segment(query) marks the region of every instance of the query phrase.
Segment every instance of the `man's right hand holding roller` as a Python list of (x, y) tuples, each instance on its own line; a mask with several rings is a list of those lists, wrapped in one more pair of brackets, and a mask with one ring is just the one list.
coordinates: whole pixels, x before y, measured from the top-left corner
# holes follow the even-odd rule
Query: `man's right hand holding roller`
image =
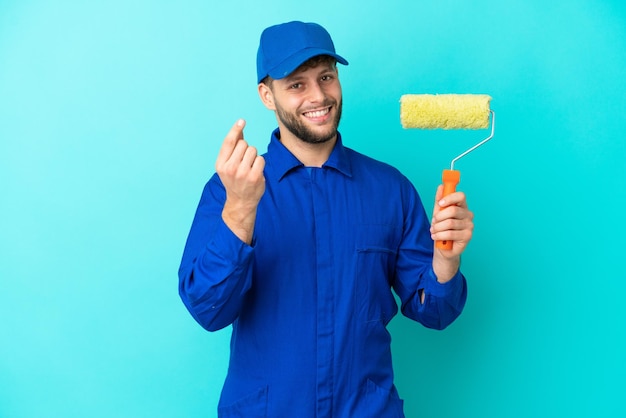
[(219, 152), (216, 163), (216, 171), (226, 190), (226, 199), (222, 213), (222, 219), (235, 235), (248, 244), (252, 242), (257, 209), (258, 204), (265, 190), (265, 180), (263, 172), (265, 165), (265, 159), (258, 154), (256, 148), (248, 145), (244, 139), (243, 132), (245, 120), (238, 120), (227, 135)]

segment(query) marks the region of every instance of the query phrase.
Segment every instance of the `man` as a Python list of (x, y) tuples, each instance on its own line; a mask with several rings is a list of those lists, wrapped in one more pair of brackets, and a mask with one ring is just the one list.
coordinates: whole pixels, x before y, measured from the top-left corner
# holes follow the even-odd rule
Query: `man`
[[(403, 417), (402, 402), (394, 386), (389, 333), (385, 327), (398, 310), (392, 288), (402, 301), (402, 313), (428, 327), (443, 329), (461, 313), (466, 297), (466, 282), (459, 270), (460, 256), (472, 236), (473, 222), (464, 195), (458, 191), (442, 200), (439, 186), (431, 227), (415, 187), (395, 169), (345, 147), (338, 130), (342, 106), (342, 94), (336, 63), (349, 64), (336, 52), (329, 34), (318, 24), (291, 22), (268, 28), (262, 33), (257, 57), (258, 93), (264, 105), (276, 115), (278, 127), (272, 134), (267, 153), (263, 157), (243, 139), (244, 120), (237, 121), (224, 140), (216, 162), (216, 173), (205, 186), (189, 235), (179, 273), (181, 298), (194, 318), (210, 332), (232, 325), (231, 358), (218, 409), (221, 417)], [(454, 240), (453, 250), (434, 249), (433, 240)]]

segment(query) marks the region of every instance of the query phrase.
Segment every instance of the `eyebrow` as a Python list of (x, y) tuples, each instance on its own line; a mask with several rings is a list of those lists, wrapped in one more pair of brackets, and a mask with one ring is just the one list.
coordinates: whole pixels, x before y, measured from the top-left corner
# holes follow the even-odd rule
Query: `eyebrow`
[[(300, 71), (291, 73), (291, 74), (284, 78), (284, 80), (288, 83), (289, 83), (300, 80), (300, 79), (305, 78), (301, 75), (302, 73), (303, 72), (308, 70), (303, 70), (305, 71)], [(335, 72), (335, 68), (332, 65), (328, 65), (327, 67), (321, 68), (318, 75), (320, 75), (329, 72)]]

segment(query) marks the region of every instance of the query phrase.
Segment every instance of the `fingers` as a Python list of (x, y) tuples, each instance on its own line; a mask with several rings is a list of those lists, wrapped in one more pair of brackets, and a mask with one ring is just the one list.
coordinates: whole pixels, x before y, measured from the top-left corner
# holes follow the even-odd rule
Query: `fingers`
[(468, 206), (454, 205), (450, 204), (449, 206), (441, 207), (433, 214), (432, 225), (435, 232), (438, 232), (448, 230), (456, 230), (463, 229), (465, 225), (473, 222), (474, 214), (466, 207)]
[(431, 226), (431, 237), (433, 241), (443, 241), (452, 242), (452, 246), (451, 250), (444, 250), (442, 249), (439, 251), (447, 253), (447, 256), (453, 256), (460, 255), (464, 250), (473, 237), (473, 231), (474, 225), (472, 221), (468, 219), (464, 220), (465, 221), (448, 220), (438, 223), (433, 223)]
[(259, 156), (257, 155), (254, 159), (254, 161), (252, 165), (252, 171), (261, 174), (259, 175), (263, 175), (263, 173), (265, 165), (265, 160), (263, 156)]
[(220, 149), (216, 162), (216, 172), (221, 173), (228, 172), (232, 175), (236, 175), (237, 171), (241, 168), (248, 169), (253, 166), (255, 159), (259, 156), (256, 148), (248, 145), (244, 138), (243, 130), (245, 126), (245, 121), (240, 118), (232, 127), (225, 138)]
[(255, 160), (258, 155), (257, 149), (253, 146), (249, 146), (242, 140), (237, 148), (235, 153), (238, 155), (243, 154), (241, 158), (241, 164), (247, 167), (252, 166)]
[[(218, 161), (216, 168), (217, 172), (222, 176), (237, 178), (243, 178), (248, 177), (250, 173), (252, 173), (251, 180), (261, 174), (264, 167), (264, 161), (263, 157), (258, 155), (258, 151), (254, 146), (250, 146), (243, 140), (239, 140), (228, 159), (224, 161)], [(261, 172), (259, 174), (259, 166)]]
[(455, 192), (446, 196), (442, 196), (443, 192), (443, 186), (439, 186), (436, 193), (435, 200), (436, 201), (430, 231), (433, 240), (446, 241), (453, 241), (456, 248), (462, 249), (472, 236), (474, 226), (473, 221), (474, 215), (468, 208), (465, 194), (461, 192)]
[(226, 190), (228, 201), (241, 203), (249, 208), (256, 205), (264, 192), (265, 182), (263, 171), (265, 166), (265, 159), (259, 155), (257, 149), (249, 145), (244, 139), (243, 130), (245, 126), (245, 121), (241, 119), (235, 123), (226, 136), (218, 155), (216, 163), (216, 170)]
[(263, 157), (259, 155), (256, 148), (252, 146), (247, 146), (244, 152), (243, 158), (241, 160), (240, 167), (243, 172), (250, 180), (254, 182), (258, 181), (264, 177), (263, 172), (265, 165), (265, 161)]
[(240, 140), (244, 140), (243, 130), (245, 126), (245, 120), (240, 119), (233, 125), (228, 133), (225, 138), (219, 151), (217, 159), (217, 163), (223, 163), (229, 160), (233, 153), (236, 149), (240, 142)]
[(431, 226), (431, 235), (434, 240), (449, 241), (447, 240), (457, 241), (459, 240), (468, 241), (471, 237), (474, 225), (471, 217), (465, 217), (467, 218), (459, 219), (453, 218), (438, 222), (434, 222)]
[(443, 192), (443, 186), (440, 185), (437, 191), (435, 201), (436, 199), (436, 205), (440, 210), (452, 206), (457, 206), (467, 208), (466, 195), (462, 192), (455, 192), (448, 195), (444, 197), (442, 194)]

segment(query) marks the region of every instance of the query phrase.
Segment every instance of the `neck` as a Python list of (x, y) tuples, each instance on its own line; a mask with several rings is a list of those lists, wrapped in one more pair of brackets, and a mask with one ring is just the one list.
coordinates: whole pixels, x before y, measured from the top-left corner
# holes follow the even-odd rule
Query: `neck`
[(280, 129), (280, 141), (303, 165), (310, 167), (321, 167), (328, 159), (337, 141), (337, 135), (332, 139), (326, 142), (313, 144), (301, 140), (293, 135), (287, 129)]

